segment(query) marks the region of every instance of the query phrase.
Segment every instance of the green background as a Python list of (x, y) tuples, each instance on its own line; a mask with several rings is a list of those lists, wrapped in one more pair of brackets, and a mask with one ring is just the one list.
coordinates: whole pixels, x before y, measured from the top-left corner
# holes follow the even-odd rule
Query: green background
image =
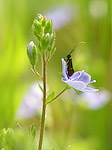
[[(61, 81), (61, 57), (65, 58), (72, 48), (79, 42), (83, 41), (87, 43), (79, 46), (77, 51), (72, 54), (73, 63), (75, 71), (80, 70), (84, 70), (92, 75), (92, 78), (98, 80), (94, 85), (98, 89), (104, 88), (112, 92), (112, 37), (111, 39), (112, 33), (111, 29), (112, 27), (112, 5), (111, 0), (65, 0), (45, 0), (47, 1), (39, 0), (0, 0), (0, 129), (10, 127), (15, 128), (16, 124), (15, 117), (16, 111), (20, 103), (27, 88), (31, 85), (33, 81), (38, 80), (32, 73), (30, 69), (30, 65), (26, 53), (26, 47), (30, 40), (37, 41), (32, 31), (31, 27), (34, 19), (38, 13), (44, 14), (50, 10), (63, 4), (72, 5), (75, 14), (75, 9), (77, 12), (69, 23), (56, 31), (56, 50), (55, 54), (48, 65), (47, 74), (47, 79), (49, 88), (57, 93), (61, 91), (65, 85)], [(94, 111), (73, 105), (68, 101), (64, 102), (59, 99), (57, 101), (49, 105), (47, 109), (48, 110), (46, 124), (46, 130), (44, 136), (44, 149), (49, 149), (62, 150), (67, 149), (68, 145), (71, 145), (70, 150), (112, 150), (112, 102), (110, 101), (108, 105), (96, 111)], [(33, 121), (35, 125), (38, 133), (40, 117), (19, 121), (25, 129)], [(41, 59), (39, 58), (37, 65), (37, 69), (41, 74)], [(91, 12), (91, 8), (93, 8), (93, 12), (96, 16)]]

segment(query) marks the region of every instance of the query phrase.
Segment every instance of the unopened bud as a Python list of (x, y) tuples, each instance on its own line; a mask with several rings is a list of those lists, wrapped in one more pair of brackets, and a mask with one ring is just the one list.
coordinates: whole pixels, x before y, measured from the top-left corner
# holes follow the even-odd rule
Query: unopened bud
[(52, 31), (52, 20), (48, 20), (45, 27), (44, 31), (45, 35), (46, 33), (50, 33), (51, 35)]
[(48, 51), (51, 51), (53, 48), (55, 41), (54, 43), (55, 38), (55, 34), (53, 33), (51, 33), (50, 39), (50, 43), (48, 49)]
[(37, 19), (40, 23), (41, 22), (43, 18), (44, 17), (40, 14), (37, 15)]
[(41, 41), (41, 46), (43, 50), (47, 49), (48, 46), (50, 42), (50, 34), (48, 33), (44, 36), (43, 37)]
[(39, 22), (40, 21), (34, 20), (33, 27), (34, 32), (36, 36), (38, 39), (39, 41), (40, 39), (39, 36), (40, 38), (42, 28)]
[(51, 35), (50, 42), (51, 47), (54, 43), (55, 35), (53, 32)]
[(27, 49), (27, 54), (31, 64), (33, 67), (36, 63), (37, 59), (37, 50), (36, 46), (33, 41), (31, 41), (28, 46)]
[(42, 24), (43, 28), (45, 26), (47, 21), (46, 17), (43, 17)]

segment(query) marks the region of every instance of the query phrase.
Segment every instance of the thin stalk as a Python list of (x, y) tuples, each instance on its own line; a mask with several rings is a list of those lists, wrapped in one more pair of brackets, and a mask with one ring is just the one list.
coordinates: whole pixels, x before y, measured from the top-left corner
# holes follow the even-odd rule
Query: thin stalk
[(36, 75), (42, 80), (43, 80), (43, 77), (36, 71), (34, 67), (33, 66), (33, 70)]
[(39, 150), (43, 149), (42, 148), (43, 137), (44, 131), (45, 118), (46, 106), (46, 65), (45, 60), (45, 56), (43, 53), (43, 103), (42, 116), (40, 130), (39, 144), (38, 149)]
[(65, 87), (62, 91), (49, 102), (46, 104), (48, 104), (52, 102), (58, 98), (59, 96), (65, 92), (67, 88)]

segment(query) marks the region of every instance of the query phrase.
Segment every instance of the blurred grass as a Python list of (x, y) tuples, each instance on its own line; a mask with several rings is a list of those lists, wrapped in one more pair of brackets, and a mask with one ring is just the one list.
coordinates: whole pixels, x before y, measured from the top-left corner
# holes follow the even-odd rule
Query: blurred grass
[[(38, 12), (43, 14), (50, 9), (60, 4), (67, 3), (73, 6), (78, 9), (77, 16), (67, 25), (57, 31), (56, 36), (56, 44), (57, 50), (55, 54), (51, 60), (48, 65), (48, 80), (49, 88), (57, 93), (62, 89), (64, 85), (61, 81), (59, 72), (61, 72), (61, 58), (64, 57), (65, 58), (72, 48), (76, 44), (81, 41), (87, 42), (85, 45), (81, 45), (77, 48), (78, 50), (72, 54), (73, 62), (75, 70), (85, 70), (91, 74), (92, 74), (92, 78), (98, 80), (94, 85), (98, 87), (104, 87), (112, 92), (112, 37), (111, 39), (112, 33), (112, 9), (111, 11), (112, 5), (111, 0), (104, 0), (107, 10), (105, 15), (99, 18), (93, 16), (90, 12), (90, 7), (92, 0), (81, 0), (77, 1), (69, 0), (53, 1), (49, 0), (43, 1), (37, 0), (19, 0), (21, 1), (13, 0), (0, 0), (0, 128), (13, 126), (15, 123), (14, 119), (15, 117), (16, 111), (27, 87), (32, 81), (36, 79), (31, 72), (25, 49), (27, 44), (31, 40), (36, 40), (32, 32), (31, 28), (33, 20)], [(71, 150), (82, 150), (80, 149), (87, 150), (91, 149), (96, 150), (111, 150), (112, 148), (111, 142), (112, 130), (112, 120), (111, 116), (112, 110), (112, 103), (111, 103), (98, 111), (94, 111), (84, 110), (73, 106), (65, 102), (62, 102), (60, 99), (55, 102), (49, 106), (50, 111), (50, 115), (46, 124), (45, 143), (45, 147), (49, 143), (58, 149), (67, 149), (67, 145), (71, 144)], [(40, 64), (37, 65), (37, 67), (41, 73)], [(88, 143), (92, 144), (92, 146), (88, 147)], [(51, 137), (48, 138), (50, 133)], [(49, 139), (47, 142), (47, 138)]]

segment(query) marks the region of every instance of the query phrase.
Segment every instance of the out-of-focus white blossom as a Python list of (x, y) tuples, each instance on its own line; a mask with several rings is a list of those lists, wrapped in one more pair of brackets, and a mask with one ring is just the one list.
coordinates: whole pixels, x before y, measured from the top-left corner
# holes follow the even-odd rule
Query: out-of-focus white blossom
[(79, 95), (75, 93), (73, 89), (71, 89), (67, 91), (62, 95), (62, 99), (65, 101), (66, 100), (70, 100), (70, 102), (74, 105), (78, 105), (83, 106), (82, 104), (89, 109), (93, 110), (97, 110), (103, 107), (109, 102), (111, 98), (111, 94), (108, 90), (104, 90), (96, 92), (86, 92), (79, 94)]
[[(29, 118), (35, 116), (39, 113), (40, 113), (42, 106), (42, 92), (38, 84), (38, 83), (33, 83), (29, 88), (24, 97), (22, 101), (20, 106), (19, 107), (17, 111), (17, 115), (16, 118), (19, 119)], [(41, 83), (39, 83), (40, 84), (41, 86)]]
[(73, 18), (75, 14), (76, 15), (77, 12), (76, 9), (72, 8), (74, 7), (68, 4), (63, 4), (65, 5), (60, 5), (54, 8), (50, 11), (46, 13), (46, 15), (48, 19), (52, 19), (53, 23), (53, 26), (54, 30), (57, 30), (62, 27), (69, 23)]
[(91, 110), (96, 110), (101, 108), (105, 106), (109, 101), (111, 96), (110, 97), (110, 92), (106, 90), (102, 90), (104, 91), (94, 92), (89, 92), (91, 93), (87, 92), (88, 93), (82, 93), (83, 100), (82, 98), (82, 100), (87, 104), (88, 108), (93, 109)]

